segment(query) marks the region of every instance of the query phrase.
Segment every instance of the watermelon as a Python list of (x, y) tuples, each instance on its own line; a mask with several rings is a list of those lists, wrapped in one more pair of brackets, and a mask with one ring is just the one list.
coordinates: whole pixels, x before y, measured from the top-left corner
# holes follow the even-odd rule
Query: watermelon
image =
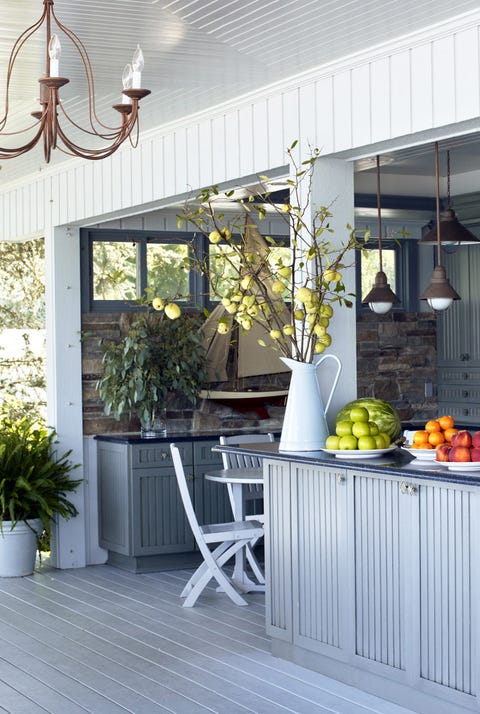
[(388, 402), (372, 398), (365, 398), (352, 401), (344, 406), (337, 415), (336, 422), (349, 419), (350, 410), (354, 407), (359, 406), (364, 407), (368, 410), (370, 420), (377, 424), (380, 432), (386, 432), (393, 441), (399, 437), (401, 432), (401, 424), (399, 415), (396, 409)]

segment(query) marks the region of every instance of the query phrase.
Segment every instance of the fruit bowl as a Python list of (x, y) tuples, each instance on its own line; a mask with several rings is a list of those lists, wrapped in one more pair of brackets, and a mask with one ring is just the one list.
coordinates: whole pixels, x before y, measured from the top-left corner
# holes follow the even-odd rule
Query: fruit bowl
[(436, 457), (436, 449), (428, 449), (412, 448), (411, 445), (403, 445), (401, 448), (420, 461), (435, 461)]
[(353, 449), (351, 450), (335, 450), (324, 448), (320, 449), (326, 453), (334, 455), (336, 458), (349, 459), (364, 459), (366, 458), (371, 459), (396, 450), (397, 446), (396, 445), (392, 445), (387, 448), (382, 449), (362, 450)]

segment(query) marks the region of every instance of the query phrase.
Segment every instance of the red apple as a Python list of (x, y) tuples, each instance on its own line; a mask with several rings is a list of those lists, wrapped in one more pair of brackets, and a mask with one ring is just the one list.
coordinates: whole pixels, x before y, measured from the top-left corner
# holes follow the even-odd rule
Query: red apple
[(444, 443), (436, 447), (436, 460), (438, 461), (445, 462), (449, 461), (449, 454), (452, 448), (450, 444)]
[(478, 447), (473, 447), (470, 451), (471, 461), (474, 462), (480, 462), (480, 448)]
[(470, 432), (466, 430), (462, 430), (452, 437), (451, 445), (457, 447), (457, 446), (468, 447), (472, 447), (472, 438)]
[(470, 452), (470, 448), (467, 446), (460, 446), (456, 445), (451, 448), (449, 455), (449, 462), (471, 462)]
[(480, 447), (480, 431), (476, 431), (472, 436), (472, 446), (478, 448)]

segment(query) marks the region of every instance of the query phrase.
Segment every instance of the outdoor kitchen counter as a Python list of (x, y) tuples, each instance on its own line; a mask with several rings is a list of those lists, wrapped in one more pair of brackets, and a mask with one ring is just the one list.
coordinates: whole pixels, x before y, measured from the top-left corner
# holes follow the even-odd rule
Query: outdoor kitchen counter
[[(272, 640), (272, 653), (424, 714), (457, 714), (479, 710), (479, 668), (480, 534), (480, 472), (454, 472), (433, 463), (417, 461), (400, 449), (373, 459), (342, 460), (322, 452), (280, 453), (276, 444), (249, 447), (214, 447), (214, 451), (241, 451), (264, 458), (266, 609), (266, 629)], [(385, 713), (395, 710), (385, 701)]]

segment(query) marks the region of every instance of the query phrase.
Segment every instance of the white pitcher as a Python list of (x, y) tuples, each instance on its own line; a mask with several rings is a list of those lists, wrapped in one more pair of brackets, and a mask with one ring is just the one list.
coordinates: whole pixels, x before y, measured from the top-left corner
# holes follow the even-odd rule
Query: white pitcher
[[(329, 433), (326, 418), (326, 414), (339, 378), (342, 366), (339, 358), (334, 355), (328, 354), (322, 357), (315, 363), (306, 363), (283, 357), (279, 357), (292, 371), (291, 379), (279, 448), (280, 451), (316, 451), (324, 447)], [(337, 371), (325, 407), (324, 407), (318, 380), (317, 371), (321, 363), (328, 358), (333, 359), (337, 364)]]

